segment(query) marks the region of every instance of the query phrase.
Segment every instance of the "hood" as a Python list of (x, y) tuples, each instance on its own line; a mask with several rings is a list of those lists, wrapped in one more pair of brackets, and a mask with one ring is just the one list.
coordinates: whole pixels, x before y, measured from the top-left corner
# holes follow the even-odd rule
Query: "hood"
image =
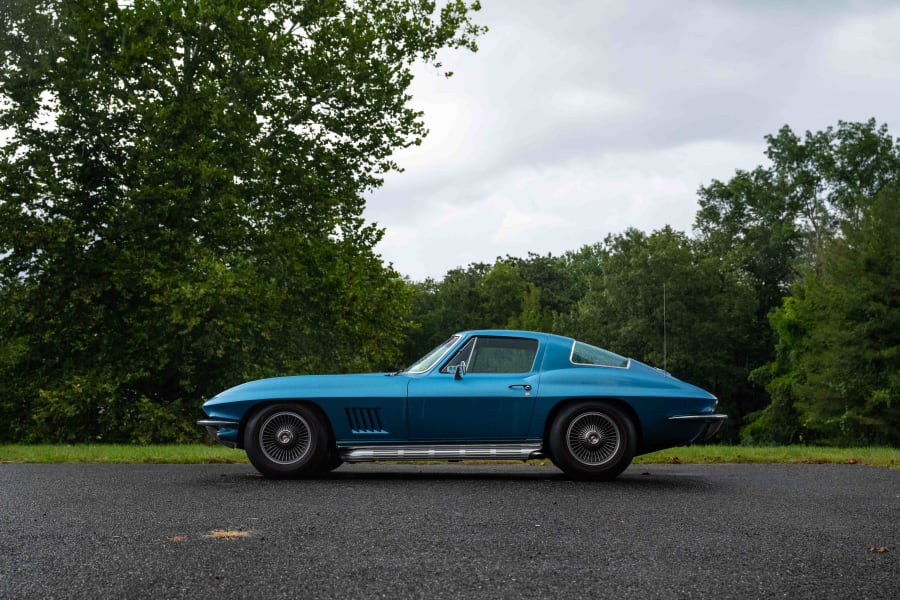
[[(252, 381), (238, 385), (220, 393), (204, 403), (205, 407), (234, 402), (287, 399), (308, 399), (328, 397), (338, 397), (358, 393), (362, 390), (371, 390), (376, 397), (378, 389), (391, 387), (396, 390), (398, 378), (390, 377), (385, 373), (372, 374), (324, 375), (313, 375), (278, 377)], [(403, 379), (402, 384), (407, 384)]]

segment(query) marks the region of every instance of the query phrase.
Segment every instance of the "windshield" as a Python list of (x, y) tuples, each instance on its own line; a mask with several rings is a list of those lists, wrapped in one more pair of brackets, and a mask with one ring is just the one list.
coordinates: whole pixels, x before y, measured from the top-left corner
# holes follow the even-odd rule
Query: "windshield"
[(460, 336), (453, 336), (432, 350), (427, 354), (415, 362), (404, 371), (408, 373), (421, 373), (427, 371), (439, 361), (458, 341)]

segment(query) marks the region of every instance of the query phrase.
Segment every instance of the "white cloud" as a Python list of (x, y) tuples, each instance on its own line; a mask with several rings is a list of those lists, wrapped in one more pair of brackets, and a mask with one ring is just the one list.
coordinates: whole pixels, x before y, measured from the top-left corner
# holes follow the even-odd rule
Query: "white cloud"
[(855, 16), (835, 25), (829, 36), (826, 60), (827, 66), (836, 73), (854, 82), (865, 80), (884, 83), (897, 87), (900, 83), (900, 6), (892, 9), (867, 15)]
[(369, 198), (367, 216), (388, 230), (378, 251), (402, 273), (417, 279), (440, 277), (451, 268), (507, 255), (524, 256), (528, 251), (559, 254), (633, 227), (648, 231), (668, 225), (689, 231), (695, 217), (698, 187), (765, 162), (763, 137), (788, 123), (797, 133), (873, 117), (899, 132), (900, 119), (900, 13), (896, 4), (862, 0), (853, 3), (805, 2), (644, 1), (637, 3), (578, 1), (562, 3), (524, 0), (514, 3), (490, 2), (475, 19), (491, 27), (476, 53), (450, 53), (443, 62), (457, 74), (448, 80), (422, 68), (412, 89), (415, 107), (425, 111), (430, 134), (422, 145), (396, 153), (405, 173), (391, 175)]

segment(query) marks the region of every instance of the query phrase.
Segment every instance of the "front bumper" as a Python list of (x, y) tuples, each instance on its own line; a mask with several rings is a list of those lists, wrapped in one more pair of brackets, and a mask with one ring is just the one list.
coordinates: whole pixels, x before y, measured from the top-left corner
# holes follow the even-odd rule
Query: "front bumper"
[(691, 442), (705, 441), (714, 436), (719, 430), (729, 415), (718, 413), (703, 415), (679, 415), (667, 417), (669, 421), (697, 424), (703, 424), (704, 426), (697, 435)]
[(235, 421), (210, 419), (208, 420), (201, 420), (197, 422), (198, 425), (204, 427), (212, 438), (217, 442), (231, 448), (237, 447), (237, 434), (240, 423)]

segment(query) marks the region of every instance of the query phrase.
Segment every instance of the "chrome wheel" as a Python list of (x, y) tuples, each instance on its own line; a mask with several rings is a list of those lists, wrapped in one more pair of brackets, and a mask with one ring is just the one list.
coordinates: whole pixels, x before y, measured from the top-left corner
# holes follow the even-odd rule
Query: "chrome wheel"
[(594, 466), (599, 466), (606, 463), (616, 456), (622, 443), (622, 437), (619, 427), (608, 415), (598, 412), (587, 412), (580, 414), (573, 419), (569, 425), (566, 434), (566, 442), (568, 450), (574, 458), (585, 465)]
[(279, 465), (291, 465), (302, 461), (309, 451), (311, 444), (311, 428), (307, 421), (297, 413), (288, 411), (281, 411), (268, 416), (259, 428), (258, 439), (260, 449), (265, 458)]

